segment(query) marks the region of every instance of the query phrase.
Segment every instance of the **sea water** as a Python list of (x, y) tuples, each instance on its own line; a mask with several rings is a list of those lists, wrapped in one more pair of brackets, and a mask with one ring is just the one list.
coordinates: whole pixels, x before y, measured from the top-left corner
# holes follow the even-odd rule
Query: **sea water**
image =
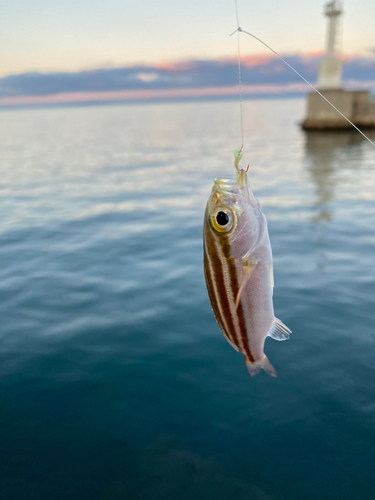
[(243, 168), (250, 162), (249, 180), (267, 218), (274, 257), (275, 288), (274, 297), (275, 312), (293, 332), (288, 342), (266, 341), (265, 352), (279, 374), (276, 380), (263, 373), (250, 379), (242, 358), (226, 342), (213, 317), (203, 278), (202, 222), (205, 205), (215, 177), (234, 175), (233, 152), (240, 147), (239, 107), (236, 102), (198, 102), (44, 109), (0, 110), (0, 500), (105, 500), (109, 499), (316, 500), (374, 498), (375, 394), (375, 150), (356, 132), (306, 134), (298, 127), (304, 113), (303, 100), (245, 101)]

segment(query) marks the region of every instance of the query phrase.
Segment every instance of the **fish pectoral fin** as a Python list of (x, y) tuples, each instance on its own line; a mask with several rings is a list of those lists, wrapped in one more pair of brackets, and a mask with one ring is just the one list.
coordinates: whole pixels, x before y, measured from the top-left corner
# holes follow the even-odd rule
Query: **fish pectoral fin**
[(291, 331), (286, 325), (282, 323), (282, 321), (275, 317), (272, 325), (268, 333), (268, 336), (278, 341), (288, 340), (292, 332)]
[(243, 270), (244, 272), (242, 282), (240, 286), (236, 297), (235, 307), (237, 310), (240, 301), (241, 295), (244, 289), (246, 284), (251, 276), (251, 275), (257, 264), (252, 263), (249, 259), (246, 259), (243, 264)]

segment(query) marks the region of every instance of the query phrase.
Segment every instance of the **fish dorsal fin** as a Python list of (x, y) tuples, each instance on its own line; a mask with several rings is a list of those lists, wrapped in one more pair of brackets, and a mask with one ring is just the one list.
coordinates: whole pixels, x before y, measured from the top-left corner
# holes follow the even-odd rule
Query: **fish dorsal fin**
[(252, 273), (256, 266), (256, 264), (251, 263), (249, 259), (244, 259), (243, 266), (243, 270), (244, 272), (242, 282), (239, 288), (237, 295), (235, 304), (235, 308), (237, 309), (240, 301), (241, 296), (246, 284), (251, 276)]
[(282, 323), (282, 321), (275, 317), (272, 325), (269, 331), (268, 336), (278, 341), (288, 340), (292, 332), (291, 331), (286, 325)]

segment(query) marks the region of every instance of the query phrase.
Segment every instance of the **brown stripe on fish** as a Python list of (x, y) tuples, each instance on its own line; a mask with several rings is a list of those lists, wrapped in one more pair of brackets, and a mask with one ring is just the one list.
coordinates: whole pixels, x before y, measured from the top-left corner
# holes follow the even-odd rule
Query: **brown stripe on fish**
[[(230, 313), (229, 304), (226, 297), (225, 287), (224, 285), (221, 266), (215, 254), (206, 251), (208, 267), (207, 268), (207, 275), (214, 299), (211, 303), (214, 310), (215, 316), (224, 335), (237, 351), (238, 347), (233, 322)], [(212, 257), (214, 258), (214, 262), (211, 261)]]
[[(215, 254), (218, 260), (221, 264), (222, 280), (222, 286), (224, 291), (221, 295), (221, 298), (226, 300), (226, 312), (230, 319), (232, 326), (231, 333), (234, 339), (235, 344), (236, 344), (241, 352), (245, 351), (241, 341), (241, 333), (235, 303), (235, 297), (232, 286), (231, 278), (228, 265), (228, 261), (223, 250), (223, 246), (228, 238), (228, 235), (220, 235), (220, 237), (214, 238), (216, 252)], [(236, 272), (233, 277), (236, 279)]]
[[(246, 357), (248, 361), (253, 362), (255, 361), (250, 349), (248, 336), (247, 331), (246, 322), (242, 302), (241, 299), (236, 310), (238, 319), (241, 343), (243, 347), (243, 353)], [(229, 269), (229, 275), (231, 279), (231, 289), (233, 293), (233, 297), (236, 298), (239, 288), (239, 283), (237, 274), (237, 270), (235, 265), (234, 260), (230, 255), (230, 246), (228, 238), (227, 240), (223, 242), (223, 249), (224, 253)]]
[(224, 334), (228, 337), (231, 342), (233, 340), (229, 336), (226, 331), (226, 326), (223, 324), (216, 296), (214, 284), (213, 284), (211, 272), (209, 260), (207, 254), (206, 248), (204, 248), (204, 269), (205, 279), (207, 287), (209, 298), (217, 321), (220, 328)]
[(228, 329), (223, 320), (223, 314), (221, 310), (221, 306), (218, 300), (218, 289), (217, 291), (212, 265), (207, 248), (206, 237), (204, 234), (204, 271), (207, 288), (211, 304), (217, 321), (219, 325), (223, 332), (224, 332)]
[(211, 302), (218, 322), (223, 332), (234, 345), (239, 348), (236, 331), (231, 311), (230, 304), (224, 279), (223, 262), (217, 251), (217, 246), (215, 242), (215, 236), (211, 233), (209, 229), (204, 230), (205, 248), (204, 248), (207, 266), (206, 271), (206, 275), (209, 279), (208, 283), (211, 288), (214, 300)]

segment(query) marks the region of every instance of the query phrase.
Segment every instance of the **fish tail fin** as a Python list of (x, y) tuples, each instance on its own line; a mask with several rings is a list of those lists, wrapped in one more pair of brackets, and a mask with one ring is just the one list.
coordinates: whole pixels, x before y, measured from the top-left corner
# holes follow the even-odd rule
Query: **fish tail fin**
[(269, 361), (267, 357), (268, 356), (263, 355), (263, 356), (260, 360), (252, 362), (248, 360), (246, 360), (246, 366), (250, 375), (250, 376), (254, 376), (259, 373), (262, 369), (269, 375), (273, 377), (277, 377), (277, 374), (275, 369)]

